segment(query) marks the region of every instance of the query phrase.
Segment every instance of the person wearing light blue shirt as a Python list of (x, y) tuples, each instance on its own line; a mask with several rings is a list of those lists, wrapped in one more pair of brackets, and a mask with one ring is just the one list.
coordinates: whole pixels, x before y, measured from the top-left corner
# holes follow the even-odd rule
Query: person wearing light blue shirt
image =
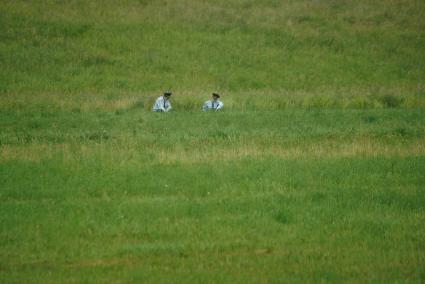
[(157, 98), (157, 99), (153, 107), (153, 111), (156, 112), (168, 112), (170, 111), (172, 107), (171, 106), (170, 100), (169, 100), (172, 94), (171, 92), (164, 92), (163, 96)]
[(213, 93), (212, 96), (212, 100), (209, 100), (204, 103), (203, 108), (202, 106), (203, 111), (213, 110), (217, 111), (221, 110), (224, 106), (223, 102), (222, 102), (219, 100), (220, 96), (221, 95), (217, 93)]

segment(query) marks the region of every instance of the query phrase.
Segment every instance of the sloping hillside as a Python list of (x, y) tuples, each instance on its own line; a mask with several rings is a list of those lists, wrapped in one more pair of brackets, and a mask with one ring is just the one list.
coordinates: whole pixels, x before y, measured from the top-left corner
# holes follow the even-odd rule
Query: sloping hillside
[(128, 1), (0, 1), (0, 89), (1, 93), (98, 93), (123, 94), (153, 92), (170, 89), (186, 92), (196, 92), (207, 89), (237, 92), (321, 91), (342, 90), (359, 93), (372, 89), (408, 93), (423, 93), (425, 73), (425, 2), (420, 0), (358, 1), (307, 0), (303, 1), (251, 0), (180, 0), (151, 0)]

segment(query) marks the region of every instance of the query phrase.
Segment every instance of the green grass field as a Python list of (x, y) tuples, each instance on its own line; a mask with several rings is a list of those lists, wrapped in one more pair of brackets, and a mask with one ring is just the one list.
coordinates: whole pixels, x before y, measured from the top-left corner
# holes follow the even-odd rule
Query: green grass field
[[(365, 1), (188, 0), (176, 1), (0, 1), (0, 283), (342, 283), (421, 283), (425, 281), (425, 45), (425, 2), (412, 0)], [(167, 89), (174, 91), (172, 113), (160, 114), (150, 112), (154, 99)], [(225, 109), (218, 113), (204, 113), (199, 110), (212, 91), (222, 92)]]

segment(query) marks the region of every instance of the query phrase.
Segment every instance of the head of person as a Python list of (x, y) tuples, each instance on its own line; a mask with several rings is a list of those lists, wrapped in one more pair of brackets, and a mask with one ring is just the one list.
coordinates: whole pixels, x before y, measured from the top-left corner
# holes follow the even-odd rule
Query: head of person
[(171, 97), (172, 93), (170, 92), (164, 92), (164, 94), (163, 95), (166, 100), (167, 100)]
[(216, 101), (220, 98), (220, 94), (216, 93), (213, 93), (212, 96), (213, 100)]

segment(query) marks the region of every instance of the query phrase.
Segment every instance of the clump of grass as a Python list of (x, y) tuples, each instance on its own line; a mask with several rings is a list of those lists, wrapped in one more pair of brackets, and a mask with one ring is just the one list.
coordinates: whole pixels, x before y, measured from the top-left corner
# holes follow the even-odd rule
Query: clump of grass
[(290, 213), (286, 211), (282, 210), (278, 212), (277, 212), (274, 217), (276, 221), (284, 225), (291, 223), (292, 219), (292, 217)]
[(383, 105), (384, 107), (393, 108), (399, 107), (403, 103), (403, 99), (402, 97), (398, 97), (391, 95), (387, 95), (380, 97), (379, 100)]

